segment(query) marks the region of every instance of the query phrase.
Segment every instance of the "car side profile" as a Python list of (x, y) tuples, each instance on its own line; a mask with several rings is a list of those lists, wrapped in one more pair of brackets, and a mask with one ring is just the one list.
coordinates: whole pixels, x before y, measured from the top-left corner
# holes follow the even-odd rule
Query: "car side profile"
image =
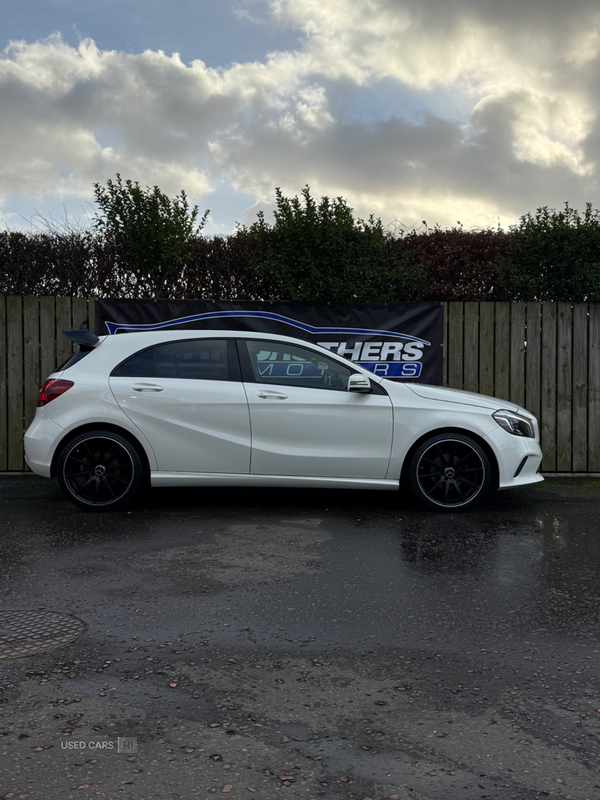
[(394, 382), (378, 376), (320, 346), (289, 337), (255, 332), (196, 330), (160, 330), (99, 337), (88, 331), (64, 332), (79, 348), (64, 366), (47, 378), (40, 391), (35, 417), (25, 435), (26, 462), (35, 474), (57, 478), (67, 498), (82, 508), (99, 511), (117, 510), (131, 501), (145, 481), (152, 486), (240, 486), (338, 488), (399, 490), (408, 486), (428, 508), (447, 511), (466, 510), (482, 500), (490, 490), (522, 486), (543, 480), (539, 472), (542, 457), (537, 422), (531, 414), (513, 403), (481, 395), (427, 385)]

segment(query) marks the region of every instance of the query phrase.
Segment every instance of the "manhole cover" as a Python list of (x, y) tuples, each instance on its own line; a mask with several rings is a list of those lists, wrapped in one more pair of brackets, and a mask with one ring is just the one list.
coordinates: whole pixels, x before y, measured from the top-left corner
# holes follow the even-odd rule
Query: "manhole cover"
[(0, 612), (0, 659), (7, 659), (23, 657), (52, 650), (76, 639), (85, 629), (85, 625), (78, 618), (50, 612), (13, 611)]

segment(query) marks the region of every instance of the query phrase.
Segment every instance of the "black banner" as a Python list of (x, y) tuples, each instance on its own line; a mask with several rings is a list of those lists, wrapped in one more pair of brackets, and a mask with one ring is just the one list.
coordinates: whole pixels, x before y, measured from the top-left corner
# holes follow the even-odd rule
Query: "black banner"
[(240, 302), (179, 300), (98, 300), (96, 304), (96, 333), (100, 335), (149, 330), (228, 330), (251, 331), (285, 335), (316, 343), (357, 363), (379, 376), (397, 380), (409, 380), (438, 385), (442, 384), (443, 307), (441, 303), (431, 302), (411, 303), (333, 304)]

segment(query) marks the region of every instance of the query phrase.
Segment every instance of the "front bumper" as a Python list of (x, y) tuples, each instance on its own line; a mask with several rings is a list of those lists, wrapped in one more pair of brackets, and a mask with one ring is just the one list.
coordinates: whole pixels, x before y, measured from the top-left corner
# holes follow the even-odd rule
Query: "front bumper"
[[(485, 437), (496, 455), (499, 472), (499, 489), (509, 488), (536, 483), (544, 480), (539, 471), (543, 455), (539, 444), (535, 439), (512, 435), (499, 426)], [(520, 471), (516, 474), (520, 466)]]

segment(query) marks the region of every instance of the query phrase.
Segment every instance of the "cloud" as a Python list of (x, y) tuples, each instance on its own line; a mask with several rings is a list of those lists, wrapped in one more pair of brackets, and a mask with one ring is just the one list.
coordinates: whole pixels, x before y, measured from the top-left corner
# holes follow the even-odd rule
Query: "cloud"
[(503, 102), (487, 103), (472, 116), (473, 131), (466, 133), (461, 124), (430, 116), (415, 124), (396, 118), (376, 123), (355, 122), (331, 125), (313, 136), (309, 146), (291, 136), (284, 137), (278, 129), (265, 130), (261, 123), (246, 128), (244, 139), (223, 140), (215, 150), (215, 158), (236, 177), (240, 186), (265, 200), (272, 195), (273, 182), (289, 193), (295, 193), (302, 184), (308, 182), (315, 193), (347, 196), (359, 215), (378, 214), (386, 223), (395, 218), (408, 225), (425, 220), (432, 224), (453, 225), (459, 219), (467, 225), (509, 224), (545, 198), (549, 204), (560, 205), (568, 197), (581, 199), (581, 178), (566, 165), (558, 163), (549, 167), (521, 161), (513, 151), (515, 117), (510, 98)]
[(582, 152), (576, 147), (590, 131), (598, 109), (590, 99), (585, 68), (597, 62), (600, 51), (600, 9), (594, 0), (578, 0), (570, 5), (553, 0), (495, 2), (491, 0), (340, 0), (327, 5), (317, 0), (272, 0), (273, 13), (281, 20), (304, 29), (307, 38), (305, 50), (320, 73), (334, 78), (344, 76), (365, 85), (388, 77), (423, 92), (440, 88), (472, 98), (472, 104), (520, 94), (520, 125), (514, 130), (520, 141), (520, 157), (548, 163), (569, 159), (576, 169), (584, 169)]
[[(153, 50), (135, 54), (100, 49), (89, 39), (72, 48), (57, 35), (42, 42), (13, 42), (0, 59), (0, 89), (4, 101), (0, 121), (0, 191), (5, 195), (91, 197), (93, 184), (118, 173), (173, 194), (184, 188), (195, 202), (210, 204), (210, 193), (225, 183), (256, 198), (261, 208), (272, 202), (275, 185), (294, 195), (308, 182), (316, 194), (344, 195), (361, 216), (373, 212), (388, 220), (475, 225), (507, 223), (539, 205), (581, 204), (595, 197), (600, 146), (599, 96), (600, 12), (596, 0), (505, 2), (482, 0), (271, 0), (262, 3), (273, 23), (302, 31), (302, 44), (294, 51), (273, 53), (264, 60), (211, 70), (200, 59), (184, 65), (179, 56)], [(364, 111), (364, 99), (385, 85), (387, 96), (397, 87), (398, 97), (410, 98), (410, 107), (374, 117)], [(261, 16), (261, 2), (239, 6)]]
[[(186, 141), (188, 131), (195, 128), (202, 130), (201, 121), (191, 118), (186, 105), (191, 100), (191, 109), (206, 106), (212, 93), (209, 75), (200, 69), (184, 67), (176, 56), (167, 59), (163, 54), (149, 53), (133, 56), (111, 51), (101, 53), (91, 41), (83, 41), (78, 48), (69, 47), (57, 35), (46, 42), (31, 44), (13, 43), (0, 63), (0, 84), (3, 96), (3, 111), (0, 120), (0, 184), (5, 193), (25, 193), (38, 197), (48, 193), (90, 196), (93, 182), (122, 171), (147, 183), (157, 180), (170, 191), (183, 185), (191, 192), (204, 193), (209, 186), (203, 171), (185, 162), (192, 146)], [(103, 146), (95, 134), (99, 131), (110, 131), (116, 146)]]

